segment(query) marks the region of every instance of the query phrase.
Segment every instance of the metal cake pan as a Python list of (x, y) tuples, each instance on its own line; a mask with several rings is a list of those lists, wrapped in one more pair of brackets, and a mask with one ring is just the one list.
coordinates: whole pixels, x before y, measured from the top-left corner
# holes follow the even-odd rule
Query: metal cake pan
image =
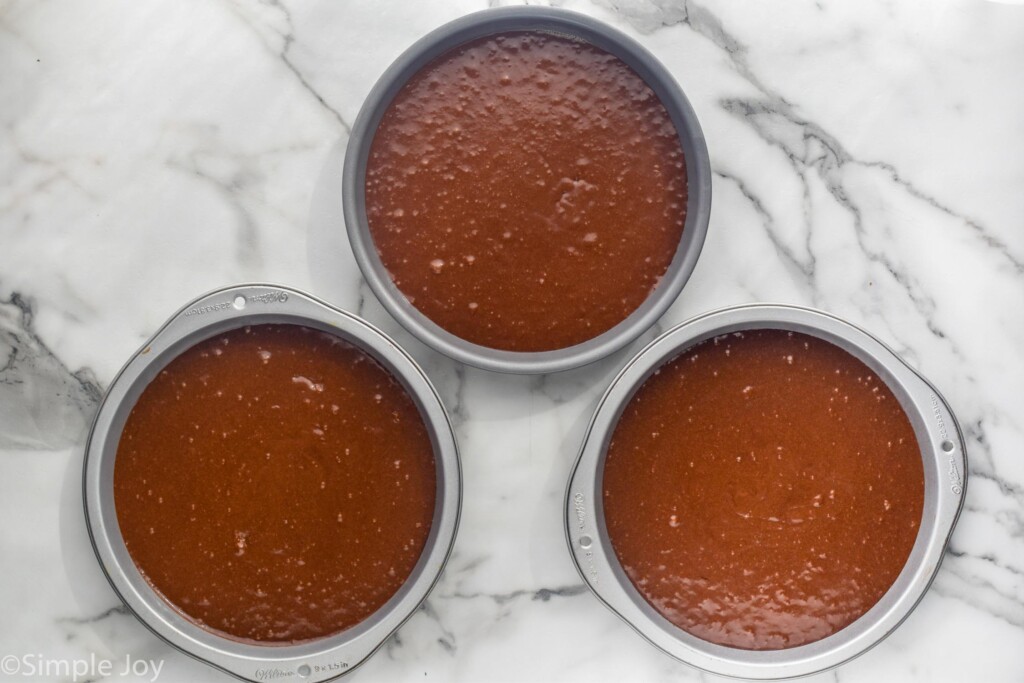
[[(369, 657), (418, 608), (440, 576), (454, 541), (461, 506), (461, 473), (457, 445), (446, 412), (431, 383), (414, 360), (382, 332), (358, 318), (297, 290), (275, 285), (253, 284), (230, 287), (207, 294), (181, 309), (133, 355), (114, 380), (101, 403), (87, 443), (83, 477), (86, 522), (98, 560), (110, 584), (131, 612), (159, 637), (185, 653), (244, 680), (262, 681), (280, 678), (320, 682), (348, 673)], [(432, 527), (423, 551), (408, 580), (392, 598), (366, 620), (333, 636), (292, 645), (271, 644), (261, 645), (222, 637), (188, 620), (154, 591), (132, 562), (120, 531), (114, 507), (113, 474), (118, 442), (129, 413), (148, 383), (177, 355), (205, 339), (241, 326), (264, 323), (293, 323), (315, 328), (336, 335), (370, 354), (399, 380), (421, 411), (433, 445), (437, 471), (437, 493)]]
[[(546, 373), (566, 370), (599, 360), (630, 343), (651, 326), (675, 300), (694, 269), (706, 235), (710, 213), (712, 179), (707, 147), (699, 122), (684, 93), (664, 66), (640, 44), (604, 23), (575, 12), (544, 7), (508, 7), (477, 12), (440, 27), (414, 44), (386, 70), (369, 94), (352, 127), (345, 156), (342, 186), (345, 222), (355, 258), (369, 286), (383, 305), (404, 327), (429, 346), (461, 362), (489, 370), (510, 373)], [(636, 311), (612, 329), (586, 342), (562, 349), (540, 352), (511, 352), (471, 343), (443, 329), (417, 310), (394, 284), (377, 254), (367, 222), (364, 193), (367, 160), (376, 129), (390, 103), (409, 78), (434, 59), (465, 42), (500, 33), (526, 30), (547, 32), (580, 39), (613, 54), (635, 70), (659, 97), (676, 127), (685, 157), (688, 193), (684, 231), (673, 261), (655, 290)]]
[[(648, 641), (675, 658), (706, 671), (731, 677), (767, 680), (807, 675), (832, 668), (861, 654), (884, 639), (911, 613), (931, 584), (963, 504), (967, 470), (965, 446), (959, 426), (947, 402), (931, 384), (880, 341), (864, 331), (828, 313), (787, 305), (756, 304), (728, 308), (698, 316), (667, 331), (635, 356), (618, 375), (599, 403), (569, 481), (565, 503), (565, 524), (570, 553), (581, 576), (597, 597)], [(766, 328), (799, 331), (832, 342), (865, 363), (887, 384), (907, 414), (919, 444), (924, 468), (925, 492), (921, 526), (905, 567), (877, 604), (851, 625), (817, 642), (782, 650), (754, 651), (723, 647), (698, 638), (675, 626), (651, 607), (630, 582), (617, 559), (606, 530), (602, 504), (602, 475), (608, 443), (624, 408), (639, 387), (661, 365), (697, 343), (729, 332)]]

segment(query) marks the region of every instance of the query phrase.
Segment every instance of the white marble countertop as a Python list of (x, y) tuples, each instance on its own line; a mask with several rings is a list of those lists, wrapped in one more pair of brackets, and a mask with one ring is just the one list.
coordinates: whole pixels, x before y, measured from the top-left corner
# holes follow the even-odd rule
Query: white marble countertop
[[(98, 570), (85, 533), (79, 488), (82, 447), (98, 398), (121, 364), (178, 307), (201, 292), (241, 281), (275, 281), (307, 289), (391, 332), (424, 366), (452, 412), (463, 454), (465, 494), (461, 530), (448, 569), (425, 605), (351, 681), (676, 681), (709, 678), (651, 648), (585, 590), (567, 554), (561, 523), (563, 490), (587, 420), (610, 377), (655, 331), (616, 356), (583, 370), (547, 377), (507, 377), (461, 367), (412, 340), (388, 317), (361, 281), (344, 235), (338, 187), (347, 131), (372, 83), (399, 53), (424, 33), (487, 2), (224, 0), (213, 2), (28, 0), (0, 2), (0, 612), (0, 654), (45, 661), (111, 660), (118, 666), (109, 680), (152, 680), (152, 674), (120, 677), (125, 657), (163, 661), (159, 681), (229, 680), (171, 649), (126, 613)], [(714, 171), (714, 203), (708, 239), (694, 275), (660, 327), (718, 306), (753, 301), (782, 301), (825, 308), (873, 331), (933, 381), (951, 401), (969, 442), (970, 480), (965, 509), (935, 584), (909, 620), (877, 648), (819, 680), (1024, 681), (1024, 149), (1024, 6), (971, 0), (751, 3), (650, 0), (570, 0), (563, 5), (600, 18), (636, 37), (667, 65), (686, 91), (704, 127)], [(24, 672), (0, 680), (72, 680), (73, 674), (23, 676)]]

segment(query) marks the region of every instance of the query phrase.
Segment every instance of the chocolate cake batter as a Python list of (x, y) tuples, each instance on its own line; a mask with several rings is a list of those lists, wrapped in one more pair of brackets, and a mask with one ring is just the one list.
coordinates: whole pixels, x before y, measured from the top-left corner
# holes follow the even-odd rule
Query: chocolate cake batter
[(367, 354), (333, 335), (301, 326), (264, 324), (233, 330), (190, 347), (163, 369), (146, 388), (128, 418), (119, 443), (114, 470), (114, 498), (119, 527), (133, 561), (154, 589), (189, 619), (210, 630), (232, 638), (271, 643), (289, 643), (324, 637), (358, 624), (383, 605), (407, 580), (423, 549), (432, 523), (436, 489), (434, 456), (427, 428), (413, 400), (395, 378)]
[(847, 626), (871, 608), (890, 587), (905, 565), (921, 523), (924, 489), (922, 457), (912, 426), (894, 395), (873, 371), (847, 352), (817, 337), (778, 330), (756, 330), (725, 335), (696, 345), (663, 366), (643, 384), (625, 408), (609, 445), (603, 475), (603, 504), (608, 533), (622, 567), (637, 590), (666, 619), (699, 638), (730, 647), (755, 650), (784, 649), (817, 641)]
[(366, 212), (373, 241), (396, 286), (419, 311), (446, 330), (466, 340), (492, 348), (526, 352), (558, 349), (582, 343), (612, 328), (636, 310), (657, 286), (676, 252), (684, 226), (687, 196), (685, 164), (677, 133), (664, 106), (648, 85), (620, 59), (587, 43), (539, 32), (520, 32), (488, 37), (456, 48), (422, 69), (398, 92), (379, 125), (368, 158), (365, 188)]

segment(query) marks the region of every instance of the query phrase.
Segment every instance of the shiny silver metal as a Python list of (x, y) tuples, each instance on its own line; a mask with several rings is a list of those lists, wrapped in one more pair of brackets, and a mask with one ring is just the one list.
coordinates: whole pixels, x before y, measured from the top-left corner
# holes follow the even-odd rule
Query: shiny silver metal
[[(411, 357), (380, 331), (360, 319), (296, 290), (275, 285), (251, 284), (222, 289), (203, 296), (180, 310), (130, 359), (111, 384), (99, 408), (88, 440), (83, 477), (86, 520), (96, 555), (109, 582), (128, 608), (154, 633), (183, 652), (235, 676), (248, 681), (285, 680), (321, 682), (349, 672), (371, 655), (420, 605), (440, 575), (454, 541), (461, 506), (461, 473), (456, 441), (443, 405), (427, 377)], [(167, 603), (149, 586), (128, 555), (116, 518), (113, 494), (113, 470), (120, 434), (133, 405), (149, 382), (176, 356), (204, 339), (242, 326), (262, 323), (294, 323), (316, 328), (338, 336), (372, 355), (402, 383), (420, 409), (432, 440), (437, 466), (438, 489), (433, 525), (424, 550), (407, 582), (387, 603), (363, 622), (334, 636), (294, 645), (260, 645), (223, 638), (192, 623)]]
[[(370, 288), (388, 311), (415, 336), (438, 351), (464, 363), (499, 372), (526, 374), (562, 371), (594, 362), (629, 344), (653, 324), (676, 299), (695, 266), (706, 235), (710, 213), (712, 178), (706, 142), (695, 114), (682, 91), (665, 67), (640, 44), (604, 23), (578, 13), (546, 7), (520, 6), (486, 10), (460, 18), (435, 30), (411, 46), (384, 73), (369, 94), (352, 127), (347, 146), (342, 183), (344, 217), (355, 258)], [(656, 289), (638, 309), (611, 330), (575, 346), (544, 352), (515, 352), (499, 350), (471, 343), (446, 331), (417, 310), (396, 287), (378, 256), (366, 219), (364, 191), (367, 160), (376, 129), (389, 104), (408, 79), (435, 58), (463, 43), (498, 33), (527, 30), (548, 32), (580, 39), (619, 57), (642, 77), (661, 100), (676, 127), (685, 156), (688, 187), (685, 227), (676, 254)]]
[[(584, 581), (602, 601), (647, 640), (674, 657), (703, 670), (727, 676), (767, 680), (807, 675), (834, 667), (865, 652), (892, 632), (913, 610), (933, 580), (963, 503), (967, 474), (965, 446), (955, 416), (938, 391), (883, 343), (864, 331), (827, 313), (788, 305), (759, 304), (731, 307), (693, 318), (663, 334), (634, 357), (618, 375), (599, 403), (569, 482), (565, 504), (565, 523), (570, 552)], [(925, 494), (921, 528), (906, 565), (894, 584), (875, 606), (854, 623), (831, 636), (811, 644), (777, 651), (752, 651), (723, 647), (698, 638), (680, 629), (656, 612), (633, 587), (616, 558), (604, 524), (601, 490), (604, 461), (609, 439), (627, 402), (654, 370), (687, 348), (712, 337), (736, 331), (766, 328), (791, 330), (816, 336), (843, 348), (870, 367), (888, 385), (909, 417), (920, 445), (924, 468)]]

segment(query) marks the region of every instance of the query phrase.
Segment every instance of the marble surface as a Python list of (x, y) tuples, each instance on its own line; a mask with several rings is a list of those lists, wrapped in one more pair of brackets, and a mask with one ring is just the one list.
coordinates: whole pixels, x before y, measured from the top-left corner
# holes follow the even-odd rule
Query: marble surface
[[(709, 678), (651, 648), (585, 590), (567, 555), (560, 519), (565, 482), (598, 395), (625, 360), (658, 331), (595, 366), (551, 377), (507, 377), (461, 367), (415, 342), (390, 319), (363, 284), (343, 234), (338, 187), (348, 128), (373, 82), (402, 50), (426, 32), (487, 2), (237, 0), (216, 2), (6, 0), (0, 2), (0, 621), (0, 654), (51, 660), (162, 660), (159, 681), (229, 680), (167, 647), (126, 613), (102, 578), (88, 543), (81, 512), (80, 469), (85, 432), (104, 388), (128, 356), (180, 305), (206, 290), (241, 281), (276, 281), (307, 289), (374, 322), (399, 339), (424, 366), (452, 412), (464, 456), (465, 497), (460, 535), (446, 573), (423, 607), (351, 681), (680, 681)], [(720, 305), (776, 300), (825, 308), (867, 328), (898, 350), (944, 392), (959, 416), (970, 450), (970, 483), (963, 515), (934, 586), (904, 626), (868, 654), (815, 680), (1024, 681), (1024, 139), (1024, 5), (968, 0), (748, 3), (653, 0), (569, 0), (557, 4), (601, 18), (638, 39), (666, 64), (688, 94), (706, 132), (714, 171), (714, 203), (707, 245), (691, 280), (659, 328)], [(72, 680), (53, 671), (44, 676), (0, 676), (12, 680)], [(119, 666), (109, 680), (152, 680), (152, 674), (120, 676)]]

